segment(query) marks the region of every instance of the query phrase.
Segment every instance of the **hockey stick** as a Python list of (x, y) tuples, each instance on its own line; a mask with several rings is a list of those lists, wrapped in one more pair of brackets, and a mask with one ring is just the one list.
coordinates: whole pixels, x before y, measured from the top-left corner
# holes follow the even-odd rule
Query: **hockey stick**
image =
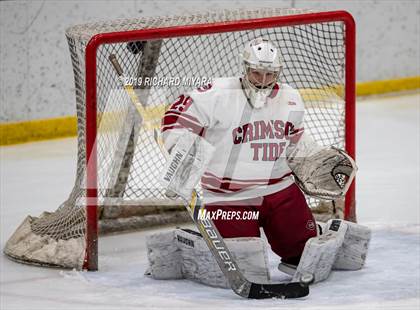
[[(310, 293), (308, 286), (312, 279), (303, 277), (300, 282), (259, 284), (248, 281), (240, 270), (219, 232), (212, 221), (210, 219), (206, 220), (200, 219), (198, 215), (200, 210), (203, 206), (197, 193), (194, 190), (190, 201), (184, 201), (185, 206), (222, 271), (228, 280), (233, 291), (240, 296), (247, 298), (259, 299), (268, 298), (297, 298), (306, 296)], [(148, 120), (148, 111), (140, 101), (132, 86), (123, 84), (123, 87), (143, 121)], [(124, 73), (115, 54), (110, 54), (109, 59), (119, 78), (123, 79)], [(156, 142), (164, 155), (167, 155), (162, 142), (155, 129), (154, 136)], [(145, 124), (151, 130), (152, 126)]]

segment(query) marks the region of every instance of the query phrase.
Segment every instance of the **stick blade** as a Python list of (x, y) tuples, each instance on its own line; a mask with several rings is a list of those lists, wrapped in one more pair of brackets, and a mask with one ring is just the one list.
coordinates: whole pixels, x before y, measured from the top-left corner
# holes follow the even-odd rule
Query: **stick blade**
[(278, 298), (285, 299), (306, 297), (309, 293), (309, 287), (298, 282), (290, 282), (292, 283), (268, 284), (260, 284), (252, 283), (249, 293), (248, 298), (255, 299)]

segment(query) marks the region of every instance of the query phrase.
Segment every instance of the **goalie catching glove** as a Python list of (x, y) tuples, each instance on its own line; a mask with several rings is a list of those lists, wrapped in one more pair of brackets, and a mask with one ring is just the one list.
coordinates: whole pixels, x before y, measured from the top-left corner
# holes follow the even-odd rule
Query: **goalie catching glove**
[(288, 151), (287, 156), (288, 164), (294, 174), (296, 182), (303, 192), (308, 195), (322, 199), (331, 200), (344, 197), (354, 178), (357, 168), (353, 159), (344, 151), (335, 147), (321, 147), (314, 142), (309, 136), (304, 134), (296, 147), (291, 147)]

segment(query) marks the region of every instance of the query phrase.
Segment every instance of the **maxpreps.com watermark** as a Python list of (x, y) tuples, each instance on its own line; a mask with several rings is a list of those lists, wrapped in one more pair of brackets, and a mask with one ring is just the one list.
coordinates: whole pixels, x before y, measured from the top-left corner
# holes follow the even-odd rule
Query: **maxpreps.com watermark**
[(129, 85), (135, 87), (141, 87), (139, 86), (148, 87), (164, 87), (164, 86), (168, 87), (187, 86), (198, 87), (212, 83), (212, 78), (208, 77), (160, 77), (154, 76), (156, 77), (120, 77), (121, 80), (124, 85)]
[(205, 209), (199, 209), (198, 219), (203, 220), (258, 220), (259, 216), (259, 211), (239, 211), (241, 210), (236, 211), (230, 210), (228, 211), (219, 209), (214, 211), (209, 211)]

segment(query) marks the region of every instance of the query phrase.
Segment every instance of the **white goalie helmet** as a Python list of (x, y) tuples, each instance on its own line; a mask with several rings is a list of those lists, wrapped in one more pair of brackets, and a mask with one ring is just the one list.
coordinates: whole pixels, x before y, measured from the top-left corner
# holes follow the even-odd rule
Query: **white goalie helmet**
[(276, 83), (282, 70), (282, 61), (281, 56), (278, 50), (271, 41), (261, 38), (257, 38), (247, 43), (241, 55), (244, 73), (242, 81), (243, 89), (247, 98), (254, 108), (260, 108), (264, 106)]

